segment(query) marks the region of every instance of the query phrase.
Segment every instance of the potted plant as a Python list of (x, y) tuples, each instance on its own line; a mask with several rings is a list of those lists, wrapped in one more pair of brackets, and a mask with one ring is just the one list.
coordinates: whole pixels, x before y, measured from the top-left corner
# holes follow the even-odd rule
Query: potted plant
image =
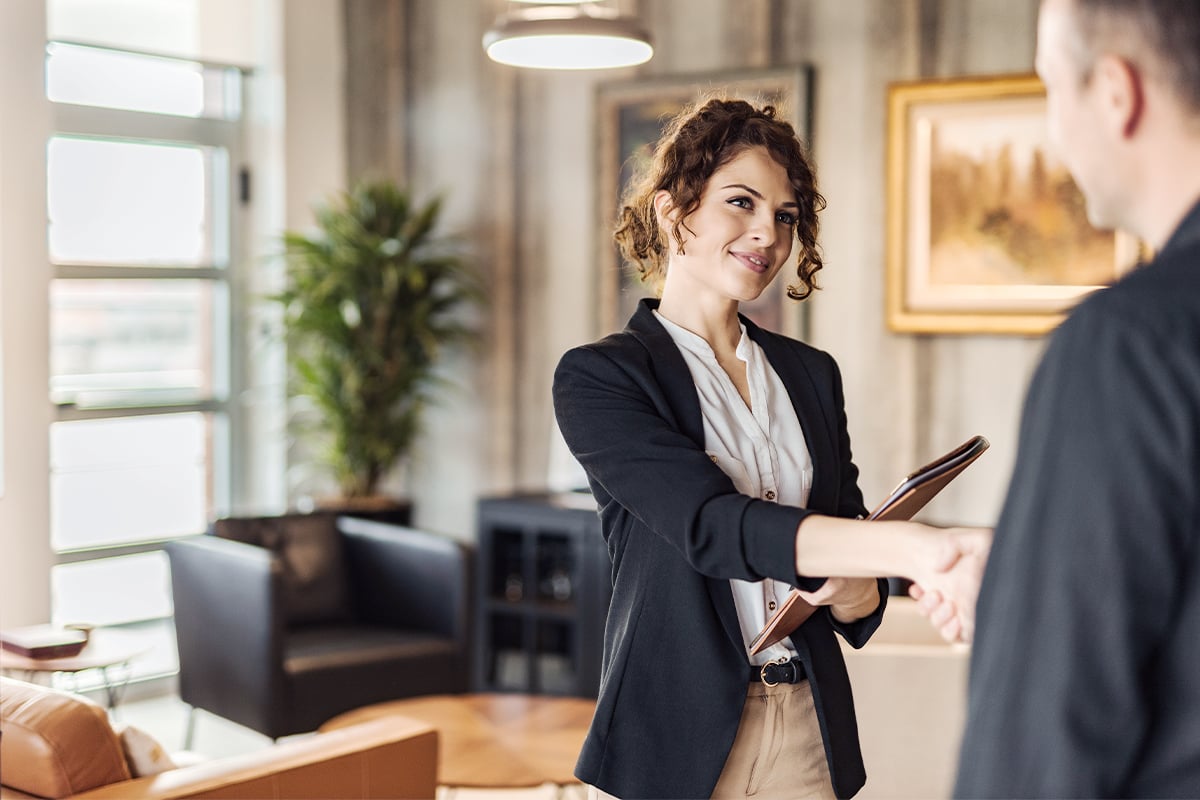
[(308, 400), (312, 412), (307, 425), (323, 436), (323, 457), (340, 489), (342, 505), (360, 505), (377, 495), (382, 478), (409, 454), (421, 429), (422, 412), (442, 387), (435, 370), (444, 349), (472, 339), (463, 314), (483, 299), (479, 285), (454, 239), (436, 232), (442, 201), (415, 204), (405, 190), (388, 180), (366, 180), (316, 210), (317, 231), (311, 235), (285, 231), (286, 288), (272, 299), (281, 302), (293, 393)]

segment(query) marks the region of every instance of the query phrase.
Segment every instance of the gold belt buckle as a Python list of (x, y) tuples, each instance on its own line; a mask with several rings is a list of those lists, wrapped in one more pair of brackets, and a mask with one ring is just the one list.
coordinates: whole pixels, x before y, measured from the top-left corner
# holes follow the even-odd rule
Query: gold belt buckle
[(760, 670), (760, 679), (763, 684), (768, 687), (778, 686), (780, 682), (769, 682), (766, 676), (766, 668), (772, 665), (781, 665), (791, 660), (788, 656), (781, 656), (763, 664)]

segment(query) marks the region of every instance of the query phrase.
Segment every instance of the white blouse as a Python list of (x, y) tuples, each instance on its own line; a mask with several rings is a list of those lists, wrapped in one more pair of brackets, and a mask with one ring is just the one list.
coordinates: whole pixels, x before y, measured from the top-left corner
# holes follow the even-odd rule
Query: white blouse
[[(786, 389), (759, 346), (749, 338), (743, 324), (735, 355), (745, 363), (750, 396), (750, 408), (742, 399), (734, 383), (719, 364), (711, 347), (703, 338), (654, 312), (670, 335), (686, 361), (698, 393), (703, 420), (706, 453), (729, 476), (738, 492), (769, 501), (802, 507), (808, 502), (814, 469), (801, 425)], [(749, 646), (769, 617), (792, 589), (789, 585), (768, 578), (754, 583), (735, 579), (730, 581), (744, 643), (749, 657)], [(779, 657), (796, 655), (790, 639), (786, 639), (750, 658), (753, 664), (762, 664)]]

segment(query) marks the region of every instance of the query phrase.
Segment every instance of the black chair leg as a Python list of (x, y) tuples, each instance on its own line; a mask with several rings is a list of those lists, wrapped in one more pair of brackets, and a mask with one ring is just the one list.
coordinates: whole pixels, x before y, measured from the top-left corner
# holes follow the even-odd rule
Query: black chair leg
[(184, 743), (183, 750), (191, 750), (194, 740), (196, 724), (196, 720), (198, 709), (194, 706), (190, 706), (186, 723)]

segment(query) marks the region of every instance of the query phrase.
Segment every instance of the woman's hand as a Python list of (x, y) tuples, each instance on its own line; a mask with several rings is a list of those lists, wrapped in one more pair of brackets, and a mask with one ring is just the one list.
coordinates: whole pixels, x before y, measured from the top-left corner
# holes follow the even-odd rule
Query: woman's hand
[(992, 530), (983, 528), (953, 528), (937, 531), (937, 543), (929, 552), (929, 564), (917, 575), (912, 576), (914, 583), (908, 592), (917, 602), (918, 611), (927, 617), (945, 640), (952, 642), (969, 642), (973, 640), (976, 601), (992, 540)]
[(799, 591), (801, 598), (813, 606), (828, 605), (833, 616), (840, 622), (850, 623), (868, 616), (878, 608), (881, 599), (877, 581), (873, 578), (853, 578), (829, 577), (819, 589), (811, 592)]
[[(911, 521), (869, 521), (810, 514), (801, 521), (796, 534), (796, 574), (812, 576), (841, 576), (845, 579), (888, 576), (906, 577), (918, 585), (919, 607), (948, 641), (969, 641), (973, 638), (975, 604), (992, 539), (992, 530), (984, 528), (938, 528)], [(829, 594), (848, 590), (836, 584), (828, 588)]]

